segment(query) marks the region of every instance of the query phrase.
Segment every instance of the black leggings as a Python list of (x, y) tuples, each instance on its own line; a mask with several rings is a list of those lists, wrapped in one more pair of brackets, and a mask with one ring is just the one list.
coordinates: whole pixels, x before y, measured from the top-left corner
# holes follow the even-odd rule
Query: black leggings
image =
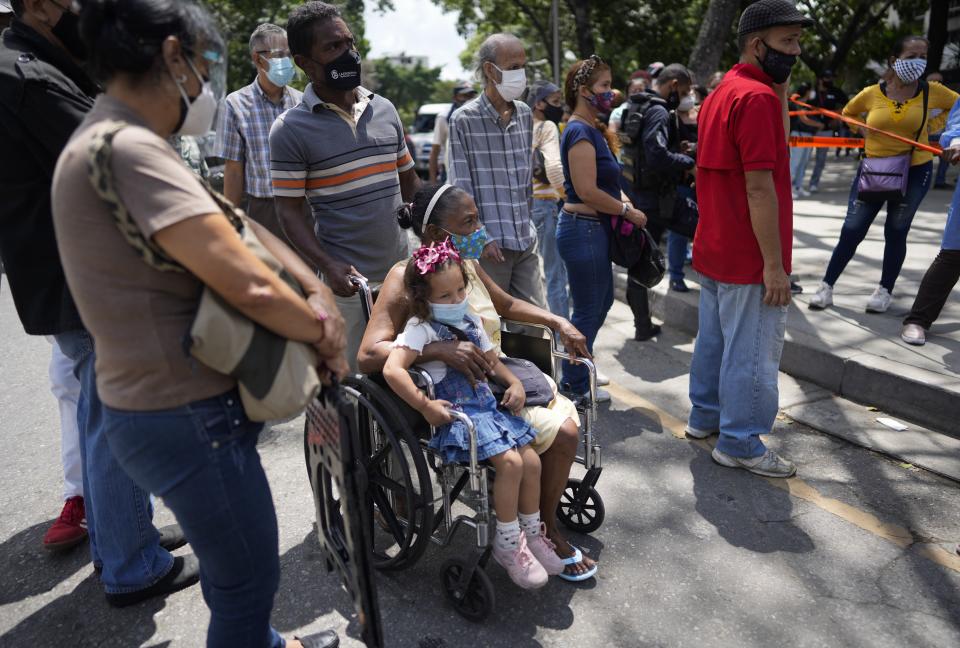
[(960, 278), (960, 250), (941, 250), (923, 277), (922, 281), (910, 313), (904, 320), (904, 324), (917, 324), (928, 330), (937, 319), (952, 290)]

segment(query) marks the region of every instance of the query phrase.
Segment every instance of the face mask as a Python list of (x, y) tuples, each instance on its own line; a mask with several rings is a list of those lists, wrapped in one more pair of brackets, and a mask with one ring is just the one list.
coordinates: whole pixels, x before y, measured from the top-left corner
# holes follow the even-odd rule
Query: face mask
[(275, 58), (265, 59), (269, 66), (266, 74), (269, 81), (279, 87), (283, 87), (290, 83), (295, 74), (293, 63), (290, 57), (285, 57), (281, 58)]
[(693, 96), (687, 95), (680, 101), (676, 109), (681, 112), (687, 112), (695, 108), (695, 100)]
[(87, 57), (87, 52), (86, 47), (80, 38), (79, 29), (79, 19), (77, 15), (64, 8), (58, 21), (51, 30), (53, 35), (57, 37), (63, 44), (67, 51), (77, 60), (84, 61)]
[(668, 110), (677, 110), (681, 102), (678, 91), (674, 90), (669, 95), (666, 100)]
[(543, 111), (545, 119), (554, 123), (559, 123), (563, 116), (564, 110), (562, 106), (556, 106), (549, 104), (547, 104)]
[(898, 78), (905, 83), (913, 83), (921, 78), (926, 68), (926, 59), (918, 58), (912, 59), (898, 59), (893, 63), (893, 68)]
[(452, 304), (439, 304), (430, 302), (431, 316), (433, 320), (442, 324), (457, 326), (463, 321), (467, 311), (468, 305), (467, 298), (460, 302)]
[(514, 70), (503, 70), (494, 64), (492, 65), (501, 73), (502, 81), (496, 84), (496, 88), (501, 97), (506, 101), (513, 101), (519, 98), (523, 93), (527, 86), (526, 73), (524, 69)]
[(610, 112), (612, 108), (612, 104), (614, 97), (613, 91), (607, 91), (602, 93), (594, 93), (588, 100), (590, 104), (602, 114), (606, 114)]
[(489, 240), (486, 228), (482, 225), (479, 229), (468, 235), (460, 235), (451, 233), (446, 231), (450, 236), (450, 240), (463, 259), (479, 259), (484, 248)]
[(209, 81), (204, 81), (191, 61), (187, 59), (188, 64), (195, 75), (202, 85), (200, 94), (193, 99), (189, 98), (181, 82), (174, 78), (181, 95), (180, 109), (181, 113), (179, 125), (175, 130), (175, 134), (193, 136), (205, 135), (211, 130), (218, 106), (217, 100)]
[(359, 52), (348, 48), (340, 56), (324, 66), (325, 72), (325, 84), (329, 87), (342, 90), (351, 90), (359, 86), (361, 81), (361, 58)]
[(775, 83), (779, 84), (783, 83), (789, 78), (792, 68), (796, 64), (798, 57), (795, 55), (790, 55), (779, 51), (769, 46), (766, 42), (761, 40), (761, 42), (767, 47), (767, 52), (761, 64), (762, 69)]

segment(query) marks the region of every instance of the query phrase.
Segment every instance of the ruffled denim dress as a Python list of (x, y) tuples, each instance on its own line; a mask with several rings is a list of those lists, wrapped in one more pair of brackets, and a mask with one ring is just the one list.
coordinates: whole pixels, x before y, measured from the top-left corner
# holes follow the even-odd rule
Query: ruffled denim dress
[[(473, 422), (477, 430), (478, 446), (478, 459), (482, 460), (531, 443), (537, 434), (523, 419), (499, 411), (497, 401), (486, 382), (478, 382), (475, 389), (461, 372), (448, 367), (445, 377), (435, 385), (436, 398), (451, 402), (456, 409), (466, 414)], [(459, 420), (437, 429), (428, 446), (437, 452), (445, 463), (469, 463), (469, 434), (466, 426)], [(475, 325), (464, 319), (463, 332), (479, 347), (480, 335)], [(447, 327), (435, 322), (429, 322), (441, 340), (453, 340), (457, 339)]]

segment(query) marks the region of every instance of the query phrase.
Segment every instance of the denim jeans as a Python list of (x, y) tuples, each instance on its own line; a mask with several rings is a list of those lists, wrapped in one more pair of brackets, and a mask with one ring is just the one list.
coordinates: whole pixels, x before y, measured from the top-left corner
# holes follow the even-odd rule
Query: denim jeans
[(778, 373), (784, 338), (788, 307), (773, 307), (762, 304), (764, 289), (759, 283), (746, 285), (721, 283), (704, 276), (701, 281), (699, 312), (699, 329), (691, 365), (689, 394), (692, 406), (689, 421), (690, 427), (706, 431), (719, 430), (720, 436), (716, 448), (725, 453), (742, 459), (764, 455), (765, 447), (758, 435), (771, 433), (778, 410)]
[(80, 330), (56, 335), (56, 340), (64, 354), (74, 362), (74, 371), (81, 385), (77, 408), (85, 508), (93, 564), (103, 567), (99, 577), (107, 593), (128, 593), (148, 587), (166, 575), (173, 566), (173, 556), (159, 545), (159, 534), (152, 522), (153, 511), (148, 491), (139, 487), (122, 468), (111, 451), (105, 433), (105, 407), (98, 397), (95, 370), (95, 356), (92, 338), (87, 331)]
[[(609, 237), (606, 225), (597, 220), (578, 218), (561, 209), (557, 226), (557, 249), (567, 271), (573, 308), (571, 323), (586, 337), (588, 349), (592, 352), (596, 337), (614, 300), (612, 267), (609, 258)], [(583, 394), (589, 390), (589, 371), (582, 364), (563, 362), (562, 382), (564, 387), (576, 394)]]
[(174, 513), (200, 563), (202, 593), (211, 613), (207, 637), (207, 647), (253, 648), (282, 647), (284, 642), (270, 625), (270, 615), (279, 582), (278, 527), (270, 489), (255, 445), (262, 425), (247, 420), (236, 389), (222, 395), (166, 410), (135, 412), (105, 408), (105, 433), (120, 464), (140, 484), (162, 498)]
[[(809, 185), (811, 188), (818, 187), (826, 162), (829, 149), (825, 147), (816, 148), (814, 167)], [(821, 130), (814, 135), (817, 137), (830, 137), (834, 136), (834, 131), (830, 130)]]
[[(808, 147), (790, 147), (790, 170), (792, 185), (794, 191), (801, 189), (803, 185), (803, 180), (813, 149)], [(796, 131), (791, 132), (791, 137), (807, 136), (807, 134)]]
[[(885, 244), (880, 285), (892, 292), (906, 256), (907, 238), (914, 217), (931, 184), (932, 172), (932, 162), (910, 167), (906, 195), (901, 199), (886, 201), (887, 213), (884, 229)], [(855, 253), (858, 246), (863, 240), (884, 203), (883, 201), (864, 201), (857, 199), (859, 172), (854, 179), (849, 198), (847, 214), (841, 230), (840, 239), (831, 257), (823, 281), (833, 286)]]
[(548, 307), (551, 312), (566, 319), (569, 315), (569, 302), (566, 270), (558, 252), (556, 235), (558, 215), (558, 207), (556, 201), (545, 199), (534, 199), (531, 219), (537, 231), (540, 256), (542, 260), (545, 275)]
[(683, 280), (685, 275), (683, 269), (686, 261), (687, 251), (690, 240), (684, 236), (669, 230), (667, 237), (667, 256), (669, 277), (673, 281), (679, 281)]

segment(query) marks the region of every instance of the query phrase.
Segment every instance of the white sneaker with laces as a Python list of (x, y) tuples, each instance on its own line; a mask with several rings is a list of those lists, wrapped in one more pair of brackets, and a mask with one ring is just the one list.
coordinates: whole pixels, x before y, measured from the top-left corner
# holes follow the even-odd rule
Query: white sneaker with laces
[(891, 304), (892, 300), (892, 295), (885, 287), (878, 286), (868, 301), (866, 308), (866, 312), (871, 313), (883, 313), (887, 311)]
[(922, 346), (926, 343), (925, 336), (925, 331), (921, 325), (910, 323), (903, 326), (901, 333), (901, 339), (906, 343), (917, 346)]
[(822, 310), (832, 305), (833, 305), (833, 287), (825, 282), (821, 282), (819, 287), (809, 302), (808, 307), (813, 310)]

